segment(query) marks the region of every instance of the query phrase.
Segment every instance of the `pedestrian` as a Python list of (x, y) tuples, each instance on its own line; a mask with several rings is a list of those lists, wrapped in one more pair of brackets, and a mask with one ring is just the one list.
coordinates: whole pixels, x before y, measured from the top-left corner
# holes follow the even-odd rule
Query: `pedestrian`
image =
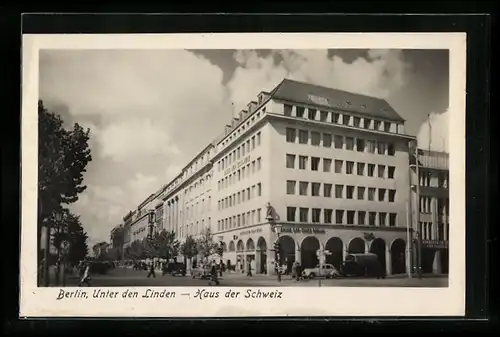
[(219, 264), (219, 276), (222, 277), (223, 275), (223, 264), (222, 259)]
[(209, 282), (209, 285), (212, 285), (212, 283), (215, 283), (215, 285), (219, 285), (220, 283), (218, 279), (218, 275), (217, 268), (215, 261), (212, 262), (211, 271), (211, 278)]
[(253, 277), (252, 276), (252, 268), (251, 261), (248, 261), (247, 268), (248, 268), (247, 271), (247, 276)]
[(151, 275), (154, 279), (156, 277), (155, 270), (154, 262), (150, 264), (149, 273), (148, 272), (147, 277), (148, 279)]
[(90, 266), (87, 262), (85, 265), (84, 263), (84, 271), (79, 283), (78, 286), (82, 287), (85, 283), (88, 286), (90, 286)]
[(297, 262), (296, 269), (296, 280), (299, 281), (302, 277), (302, 267), (300, 263), (301, 262)]
[(292, 265), (292, 279), (295, 279), (297, 274), (297, 262), (294, 262)]

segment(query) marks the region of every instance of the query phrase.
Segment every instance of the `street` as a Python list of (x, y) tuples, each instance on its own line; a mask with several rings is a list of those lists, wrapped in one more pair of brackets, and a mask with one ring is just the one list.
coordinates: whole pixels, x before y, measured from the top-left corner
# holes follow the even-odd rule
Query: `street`
[[(243, 274), (235, 273), (224, 273), (220, 281), (220, 286), (245, 286), (249, 287), (282, 286), (290, 286), (313, 287), (324, 286), (329, 287), (333, 286), (366, 287), (448, 287), (448, 278), (445, 276), (425, 276), (421, 279), (404, 276), (392, 276), (385, 279), (363, 278), (320, 279), (295, 281), (291, 279), (291, 276), (283, 276), (281, 282), (278, 281), (276, 276), (256, 275), (250, 277)], [(208, 280), (193, 279), (191, 276), (174, 276), (168, 275), (162, 276), (161, 272), (157, 272), (155, 277), (147, 278), (148, 271), (138, 271), (128, 268), (123, 268), (119, 267), (112, 270), (105, 275), (92, 275), (91, 287), (98, 287), (128, 286), (139, 287), (170, 286), (190, 286), (199, 287), (208, 285)], [(67, 277), (67, 286), (76, 286), (78, 283), (78, 277), (72, 275)]]

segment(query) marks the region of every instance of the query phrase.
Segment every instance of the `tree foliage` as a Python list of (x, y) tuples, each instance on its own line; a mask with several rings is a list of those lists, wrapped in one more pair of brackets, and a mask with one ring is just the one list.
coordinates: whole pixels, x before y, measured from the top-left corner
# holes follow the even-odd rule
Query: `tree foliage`
[(173, 258), (177, 256), (179, 252), (180, 244), (177, 239), (174, 231), (169, 231), (163, 230), (155, 236), (153, 240), (154, 240), (156, 249), (156, 256), (167, 260)]
[(219, 245), (218, 243), (214, 241), (213, 236), (213, 235), (210, 228), (207, 228), (202, 235), (198, 238), (197, 243), (197, 249), (199, 253), (206, 257), (216, 253)]
[(61, 212), (61, 216), (59, 220), (52, 216), (49, 218), (52, 224), (52, 232), (51, 243), (59, 250), (62, 240), (66, 240), (70, 243), (68, 255), (68, 259), (71, 264), (76, 264), (87, 257), (88, 253), (88, 247), (87, 242), (88, 236), (83, 227), (80, 221), (80, 217), (72, 213), (64, 207)]
[(182, 244), (181, 247), (181, 253), (188, 258), (192, 258), (198, 254), (198, 245), (197, 241), (190, 234)]
[(86, 170), (86, 166), (92, 159), (88, 142), (90, 130), (84, 130), (78, 123), (74, 124), (72, 129), (66, 130), (63, 125), (63, 121), (59, 115), (48, 111), (44, 106), (42, 101), (38, 102), (38, 125), (39, 129), (38, 156), (38, 177), (39, 225), (43, 224), (53, 213), (61, 211), (64, 204), (70, 204), (78, 201), (78, 195), (87, 188), (83, 183), (83, 174)]

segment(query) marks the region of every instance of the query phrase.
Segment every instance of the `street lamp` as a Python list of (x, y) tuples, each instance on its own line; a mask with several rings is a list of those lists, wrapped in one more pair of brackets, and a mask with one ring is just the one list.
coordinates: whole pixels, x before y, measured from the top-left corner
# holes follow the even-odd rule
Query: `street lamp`
[(274, 227), (274, 231), (277, 235), (277, 241), (276, 241), (274, 246), (276, 259), (276, 266), (277, 276), (278, 282), (281, 282), (280, 262), (280, 243), (279, 241), (282, 228), (282, 224), (275, 224)]

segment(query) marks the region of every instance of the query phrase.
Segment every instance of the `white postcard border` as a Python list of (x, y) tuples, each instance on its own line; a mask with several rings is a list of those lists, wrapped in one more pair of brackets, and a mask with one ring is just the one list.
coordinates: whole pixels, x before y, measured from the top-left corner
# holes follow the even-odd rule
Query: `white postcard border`
[[(463, 316), (465, 312), (465, 101), (466, 69), (466, 33), (281, 33), (271, 34), (251, 33), (251, 34), (116, 34), (103, 35), (79, 34), (23, 35), (23, 75), (21, 136), (22, 152), (22, 205), (20, 271), (20, 317), (70, 316), (75, 317), (103, 316), (150, 317), (217, 317), (266, 316)], [(222, 296), (216, 299), (193, 299), (196, 287), (156, 287), (151, 289), (176, 291), (177, 297), (169, 299), (79, 299), (55, 300), (61, 288), (37, 288), (37, 147), (38, 55), (39, 49), (328, 49), (450, 49), (450, 116), (449, 120), (450, 136), (450, 224), (449, 239), (450, 243), (449, 284), (447, 288), (324, 287), (320, 288), (300, 287), (231, 287), (206, 287), (207, 291), (219, 291)], [(246, 299), (242, 297), (247, 289), (269, 291), (275, 290), (282, 293), (282, 299)], [(126, 288), (143, 294), (145, 287), (113, 287), (99, 289), (123, 292)], [(223, 294), (229, 289), (242, 292), (239, 299), (226, 299)], [(91, 294), (93, 288), (78, 288), (87, 291)], [(179, 295), (191, 292), (191, 297)], [(77, 288), (65, 288), (70, 291)]]

